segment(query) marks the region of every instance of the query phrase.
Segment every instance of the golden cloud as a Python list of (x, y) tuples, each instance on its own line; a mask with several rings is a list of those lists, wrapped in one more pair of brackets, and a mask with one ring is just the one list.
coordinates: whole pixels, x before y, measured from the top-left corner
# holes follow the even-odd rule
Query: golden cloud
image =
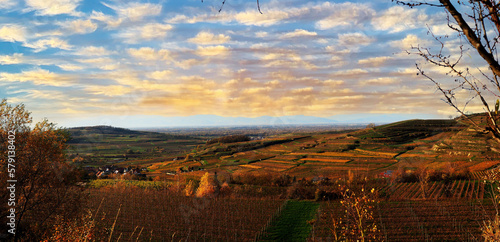
[(221, 34), (216, 35), (212, 33), (204, 31), (200, 31), (195, 37), (188, 39), (188, 43), (189, 42), (201, 45), (218, 45), (223, 44), (229, 41), (232, 39), (228, 36)]
[(224, 56), (229, 54), (230, 53), (230, 49), (224, 46), (220, 45), (216, 46), (209, 46), (205, 47), (199, 46), (197, 50), (196, 49), (196, 54), (200, 55), (201, 56)]
[(36, 69), (28, 71), (24, 71), (20, 73), (0, 73), (0, 81), (13, 82), (31, 82), (36, 85), (61, 86), (69, 86), (73, 84), (73, 78), (69, 76), (54, 73), (47, 70), (42, 69), (38, 68), (40, 69)]
[(127, 50), (128, 54), (132, 56), (137, 59), (149, 61), (170, 60), (171, 60), (171, 55), (169, 50), (163, 49), (158, 50), (158, 51), (152, 48), (148, 47), (143, 47), (138, 49), (134, 49), (132, 48)]

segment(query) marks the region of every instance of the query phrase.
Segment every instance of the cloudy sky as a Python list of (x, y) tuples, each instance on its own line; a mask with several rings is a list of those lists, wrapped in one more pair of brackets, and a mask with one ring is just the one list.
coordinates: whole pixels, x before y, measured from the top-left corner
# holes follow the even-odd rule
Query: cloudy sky
[[(207, 114), (228, 117), (246, 117), (300, 115), (323, 117), (354, 114), (402, 114), (417, 117), (446, 117), (457, 114), (444, 103), (432, 83), (416, 75), (415, 63), (419, 57), (404, 52), (413, 45), (435, 45), (427, 34), (429, 28), (437, 35), (452, 34), (446, 26), (446, 14), (440, 9), (418, 8), (412, 9), (396, 5), (389, 0), (359, 1), (326, 1), (260, 0), (263, 15), (259, 13), (255, 1), (228, 0), (219, 14), (222, 1), (216, 0), (142, 0), (23, 0), (0, 0), (0, 98), (7, 98), (11, 104), (24, 103), (37, 121), (44, 117), (63, 126), (106, 124), (125, 126), (146, 126), (149, 119)], [(144, 124), (139, 125), (137, 120), (143, 120)]]

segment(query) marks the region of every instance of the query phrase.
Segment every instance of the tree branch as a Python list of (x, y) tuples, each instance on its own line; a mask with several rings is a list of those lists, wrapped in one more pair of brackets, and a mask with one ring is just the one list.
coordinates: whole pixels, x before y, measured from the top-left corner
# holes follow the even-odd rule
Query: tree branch
[(479, 54), (489, 65), (494, 75), (500, 76), (500, 64), (497, 62), (492, 53), (489, 53), (471, 28), (449, 0), (439, 0), (447, 10), (453, 17), (462, 30), (464, 34), (473, 47), (477, 50)]

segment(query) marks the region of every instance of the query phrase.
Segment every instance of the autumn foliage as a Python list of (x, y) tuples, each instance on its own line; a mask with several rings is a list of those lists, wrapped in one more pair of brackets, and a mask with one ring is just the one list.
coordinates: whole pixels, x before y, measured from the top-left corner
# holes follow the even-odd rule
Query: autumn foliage
[[(16, 201), (15, 207), (16, 221), (16, 228), (15, 239), (37, 241), (51, 236), (52, 227), (56, 222), (73, 220), (81, 211), (81, 203), (83, 199), (81, 190), (73, 186), (76, 181), (76, 171), (72, 166), (65, 162), (65, 150), (68, 137), (64, 131), (59, 129), (53, 124), (45, 120), (31, 127), (32, 120), (29, 113), (23, 105), (11, 106), (4, 99), (0, 104), (0, 185), (7, 188), (7, 179), (16, 179), (15, 187)], [(15, 173), (7, 173), (9, 161), (7, 154), (8, 134), (15, 133), (15, 161), (10, 160), (15, 167)], [(5, 227), (6, 212), (13, 206), (7, 208), (7, 201), (0, 204), (1, 227), (3, 231), (7, 231)], [(6, 201), (10, 194), (5, 188), (0, 191), (0, 200)]]
[(207, 171), (202, 177), (200, 181), (200, 184), (196, 192), (196, 196), (199, 197), (213, 197), (217, 195), (219, 193), (220, 189), (220, 185), (216, 177), (217, 176), (211, 176)]

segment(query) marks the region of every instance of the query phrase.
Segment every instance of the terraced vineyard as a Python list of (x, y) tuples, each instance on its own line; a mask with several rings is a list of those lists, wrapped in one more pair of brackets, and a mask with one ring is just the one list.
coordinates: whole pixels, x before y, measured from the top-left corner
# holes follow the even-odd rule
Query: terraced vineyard
[(416, 200), (431, 199), (436, 200), (454, 198), (452, 199), (457, 199), (461, 198), (466, 199), (481, 199), (485, 198), (485, 183), (477, 180), (456, 180), (448, 183), (444, 182), (431, 182), (423, 187), (421, 183), (395, 183), (377, 187), (377, 189), (382, 196), (390, 200)]
[[(374, 215), (376, 224), (379, 229), (379, 237), (385, 241), (471, 241), (482, 240), (480, 227), (484, 220), (490, 220), (496, 211), (495, 206), (488, 200), (447, 200), (445, 201), (439, 200), (429, 201), (400, 201), (396, 202), (392, 201), (381, 202), (375, 206)], [(321, 202), (319, 221), (315, 225), (315, 241), (331, 241), (333, 238), (332, 232), (333, 228), (332, 217), (335, 218), (342, 216), (343, 210), (337, 202)]]

